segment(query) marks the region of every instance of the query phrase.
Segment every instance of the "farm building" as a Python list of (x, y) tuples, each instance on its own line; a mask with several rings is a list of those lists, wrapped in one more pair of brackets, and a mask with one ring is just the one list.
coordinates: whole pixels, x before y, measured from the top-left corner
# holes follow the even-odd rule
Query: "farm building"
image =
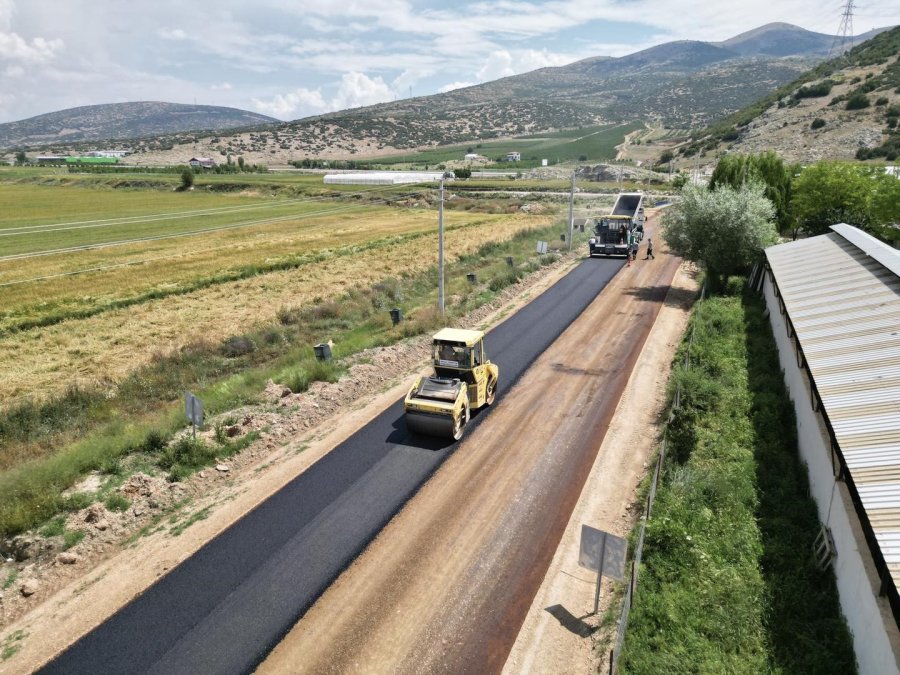
[(521, 152), (509, 152), (506, 156), (506, 162), (516, 162), (521, 160)]
[(67, 160), (67, 156), (63, 155), (41, 155), (36, 158), (37, 164), (64, 164)]
[(215, 168), (216, 163), (213, 159), (206, 157), (195, 157), (190, 159), (188, 163), (192, 168), (196, 168), (207, 169)]
[(900, 461), (900, 253), (858, 229), (845, 224), (837, 224), (830, 233), (767, 248), (767, 271), (762, 284), (787, 386), (795, 407), (799, 451), (808, 468), (810, 487), (823, 526), (816, 554), (823, 566), (833, 566), (843, 612), (853, 635), (855, 652), (861, 673), (897, 673), (900, 660)]
[(336, 185), (392, 185), (409, 184), (440, 181), (446, 172), (427, 172), (379, 171), (367, 171), (363, 172), (352, 172), (328, 174), (324, 175), (324, 183)]

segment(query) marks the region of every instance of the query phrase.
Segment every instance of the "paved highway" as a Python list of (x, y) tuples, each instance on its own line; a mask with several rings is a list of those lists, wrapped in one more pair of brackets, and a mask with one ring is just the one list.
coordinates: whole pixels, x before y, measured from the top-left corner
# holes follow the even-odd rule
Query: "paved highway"
[[(398, 401), (253, 511), (234, 524), (109, 619), (57, 657), (39, 672), (72, 674), (123, 673), (241, 673), (253, 670), (327, 587), (342, 572), (454, 450), (456, 443), (407, 435), (402, 415), (402, 401)], [(588, 259), (536, 299), (491, 331), (486, 339), (486, 354), (500, 366), (500, 398), (527, 368), (587, 306), (623, 265), (622, 260)], [(474, 413), (471, 425), (478, 425), (491, 414), (489, 409)]]

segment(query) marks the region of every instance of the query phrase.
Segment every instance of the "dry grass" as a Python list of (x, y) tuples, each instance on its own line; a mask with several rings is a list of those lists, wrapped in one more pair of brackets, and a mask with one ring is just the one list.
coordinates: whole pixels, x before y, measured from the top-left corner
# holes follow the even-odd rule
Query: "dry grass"
[[(74, 312), (94, 308), (149, 292), (173, 290), (201, 279), (244, 267), (263, 267), (296, 255), (309, 255), (369, 242), (373, 239), (427, 231), (434, 228), (434, 213), (374, 207), (357, 207), (334, 215), (283, 221), (191, 237), (148, 242), (0, 263), (0, 284), (19, 283), (3, 286), (3, 312), (0, 316), (0, 330), (9, 329), (24, 321), (41, 318), (53, 312)], [(331, 209), (343, 207), (332, 202)]]
[[(339, 295), (350, 288), (367, 286), (389, 276), (421, 271), (436, 263), (436, 241), (427, 237), (362, 249), (355, 255), (334, 256), (287, 271), (272, 272), (239, 281), (216, 285), (188, 294), (168, 297), (78, 320), (0, 337), (0, 406), (5, 406), (24, 396), (40, 398), (63, 391), (71, 384), (114, 383), (132, 370), (149, 362), (154, 352), (176, 350), (199, 339), (216, 340), (244, 332), (256, 324), (274, 320), (279, 309)], [(553, 217), (519, 215), (498, 216), (450, 212), (447, 217), (446, 251), (448, 260), (472, 252), (489, 241), (505, 241), (524, 229), (546, 225)], [(350, 219), (331, 228), (321, 225), (309, 233), (308, 249), (326, 249), (339, 243), (365, 242), (412, 230), (434, 228), (435, 213), (429, 211), (400, 213), (394, 210), (380, 219)], [(274, 246), (267, 232), (259, 234), (258, 247), (276, 252), (286, 244), (278, 244), (278, 236), (290, 238), (289, 231), (276, 236)], [(152, 271), (143, 267), (127, 272), (140, 277)], [(125, 277), (125, 288), (136, 279)], [(100, 278), (106, 288), (108, 276)], [(246, 254), (256, 255), (256, 248)]]

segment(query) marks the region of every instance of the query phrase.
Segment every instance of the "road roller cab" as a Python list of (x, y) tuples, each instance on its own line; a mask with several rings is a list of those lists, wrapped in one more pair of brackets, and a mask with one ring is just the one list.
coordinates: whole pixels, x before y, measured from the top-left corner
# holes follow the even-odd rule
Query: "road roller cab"
[(434, 375), (418, 378), (409, 391), (405, 400), (405, 414), (407, 427), (411, 432), (429, 435), (450, 437), (457, 440), (462, 437), (465, 427), (469, 420), (471, 411), (489, 405), (494, 401), (499, 373), (499, 368), (485, 357), (483, 339), (485, 334), (481, 331), (446, 328), (433, 335), (432, 354)]

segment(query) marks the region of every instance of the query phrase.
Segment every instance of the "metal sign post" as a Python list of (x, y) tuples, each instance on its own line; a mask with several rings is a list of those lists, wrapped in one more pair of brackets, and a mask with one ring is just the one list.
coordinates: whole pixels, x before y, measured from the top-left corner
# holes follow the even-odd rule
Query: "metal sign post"
[(600, 551), (597, 560), (598, 569), (597, 574), (597, 579), (595, 591), (594, 605), (593, 612), (595, 616), (598, 612), (601, 587), (601, 583), (603, 572), (603, 565), (607, 535), (604, 531), (601, 542)]
[(192, 435), (196, 439), (196, 428), (202, 427), (204, 414), (202, 401), (189, 391), (185, 391), (185, 412), (188, 419), (192, 424)]
[(576, 184), (576, 172), (573, 171), (571, 179), (571, 186), (568, 216), (568, 250), (571, 250), (572, 246), (572, 242), (574, 219), (574, 196)]
[(602, 577), (605, 575), (610, 578), (620, 581), (624, 580), (627, 543), (625, 539), (598, 529), (582, 524), (580, 551), (578, 565), (597, 572), (593, 614), (598, 613)]
[(442, 177), (440, 182), (438, 224), (438, 308), (440, 314), (443, 318), (445, 309), (444, 294), (444, 193), (444, 181)]

